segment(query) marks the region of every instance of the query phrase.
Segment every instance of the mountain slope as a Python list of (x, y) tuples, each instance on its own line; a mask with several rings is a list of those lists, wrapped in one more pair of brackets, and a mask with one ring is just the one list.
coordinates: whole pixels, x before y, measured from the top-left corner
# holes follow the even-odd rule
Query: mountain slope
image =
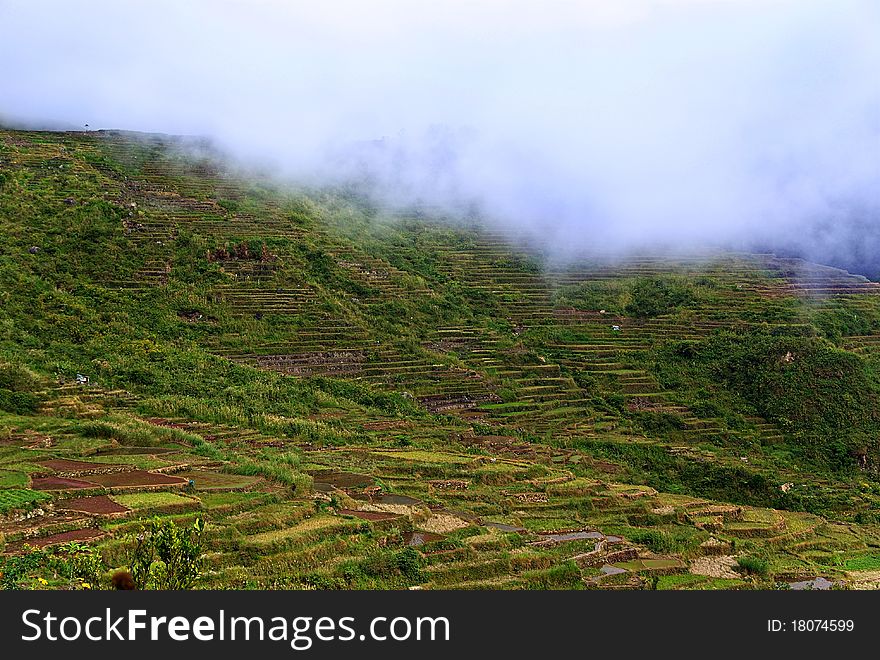
[[(352, 190), (291, 190), (234, 172), (199, 142), (115, 132), (53, 133), (2, 131), (0, 137), (0, 474), (6, 552), (83, 537), (100, 546), (107, 567), (124, 564), (129, 533), (149, 514), (208, 517), (210, 552), (205, 586), (373, 588), (402, 586), (524, 588), (587, 586), (685, 588), (750, 587), (824, 574), (854, 584), (875, 559), (877, 486), (876, 356), (880, 327), (877, 284), (842, 271), (770, 255), (721, 254), (630, 257), (612, 262), (591, 256), (561, 266), (490, 228), (423, 209), (405, 213), (380, 210)], [(107, 493), (125, 510), (123, 517), (100, 509)], [(43, 514), (20, 520), (28, 508)]]

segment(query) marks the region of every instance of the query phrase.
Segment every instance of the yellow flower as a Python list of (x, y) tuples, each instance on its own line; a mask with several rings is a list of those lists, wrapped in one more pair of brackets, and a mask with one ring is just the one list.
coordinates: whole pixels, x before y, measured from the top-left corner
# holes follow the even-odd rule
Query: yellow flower
[(89, 583), (83, 582), (81, 586), (85, 589), (91, 589), (91, 585)]
[(38, 578), (38, 582), (42, 585), (48, 585), (48, 581), (45, 579), (41, 577), (42, 578)]

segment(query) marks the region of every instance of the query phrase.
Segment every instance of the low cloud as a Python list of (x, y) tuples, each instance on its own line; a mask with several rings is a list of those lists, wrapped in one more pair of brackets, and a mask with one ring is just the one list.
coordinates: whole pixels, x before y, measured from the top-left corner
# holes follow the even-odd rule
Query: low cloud
[(242, 160), (271, 167), (281, 176), (314, 183), (367, 175), (387, 203), (479, 209), (498, 224), (541, 237), (560, 255), (586, 250), (622, 250), (664, 245), (676, 250), (711, 245), (787, 250), (877, 274), (880, 236), (880, 11), (872, 0), (734, 0), (500, 1), (427, 3), (340, 0), (326, 3), (254, 2), (49, 2), (8, 0), (0, 4), (1, 115), (9, 121), (206, 135)]

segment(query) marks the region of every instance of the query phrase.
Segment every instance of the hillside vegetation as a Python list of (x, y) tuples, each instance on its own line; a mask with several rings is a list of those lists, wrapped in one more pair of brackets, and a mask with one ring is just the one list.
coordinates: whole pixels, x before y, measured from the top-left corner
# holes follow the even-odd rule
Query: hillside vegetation
[(880, 559), (877, 396), (880, 391), (880, 287), (843, 271), (794, 259), (752, 254), (642, 255), (611, 261), (590, 254), (559, 266), (538, 247), (521, 245), (487, 224), (425, 208), (393, 212), (379, 208), (355, 188), (296, 189), (233, 171), (199, 141), (115, 132), (67, 133), (0, 131), (0, 536), (6, 588), (107, 587), (110, 569), (131, 565), (137, 535), (148, 522), (170, 534), (202, 519), (199, 588), (776, 588), (825, 576), (841, 586), (872, 586)]

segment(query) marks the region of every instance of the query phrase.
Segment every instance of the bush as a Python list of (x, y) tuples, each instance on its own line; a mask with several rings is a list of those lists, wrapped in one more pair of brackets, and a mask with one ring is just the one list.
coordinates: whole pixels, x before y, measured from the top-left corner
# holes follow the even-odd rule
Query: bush
[(641, 411), (632, 414), (632, 418), (635, 423), (645, 431), (653, 433), (660, 433), (685, 429), (685, 423), (681, 416), (672, 413), (664, 412)]
[(576, 385), (583, 390), (594, 391), (598, 388), (598, 382), (595, 376), (588, 371), (584, 370), (576, 370), (572, 377)]
[(7, 557), (0, 566), (0, 589), (7, 590), (19, 590), (25, 587), (23, 582), (27, 576), (40, 568), (45, 564), (47, 555), (44, 550), (36, 549), (29, 552)]
[[(99, 551), (77, 542), (70, 542), (52, 551), (40, 549), (32, 549), (25, 553), (8, 557), (0, 564), (0, 588), (7, 590), (16, 590), (27, 588), (34, 575), (43, 572), (66, 581), (66, 589), (99, 589), (104, 565)], [(44, 586), (47, 581), (40, 578)]]
[(691, 289), (686, 283), (673, 280), (652, 278), (637, 280), (629, 290), (630, 299), (624, 309), (627, 315), (641, 318), (656, 317), (693, 302), (693, 294)]
[(813, 319), (813, 323), (829, 340), (836, 341), (844, 337), (856, 335), (865, 335), (873, 333), (880, 322), (873, 310), (849, 309), (840, 306), (836, 306), (829, 309), (825, 309), (818, 312)]
[(853, 519), (857, 524), (872, 525), (880, 524), (880, 513), (872, 511), (860, 511), (855, 514)]
[(163, 520), (156, 518), (142, 534), (138, 535), (130, 566), (130, 572), (137, 589), (180, 590), (191, 588), (200, 575), (202, 559), (202, 537), (205, 527), (204, 521), (197, 517), (192, 526), (180, 527), (171, 520)]
[(669, 534), (661, 530), (646, 529), (627, 534), (629, 539), (635, 543), (645, 546), (650, 550), (657, 553), (664, 553), (673, 552), (678, 549), (678, 542)]
[(504, 388), (500, 388), (496, 393), (502, 402), (508, 403), (516, 401), (517, 397), (515, 390), (506, 387)]
[(581, 573), (579, 568), (574, 561), (567, 561), (554, 566), (549, 569), (533, 575), (528, 575), (528, 580), (530, 588), (545, 589), (569, 589), (578, 588), (583, 586)]
[(41, 400), (34, 392), (40, 388), (42, 378), (26, 367), (21, 365), (5, 362), (0, 362), (0, 410), (17, 414), (28, 414), (36, 411)]
[(94, 589), (98, 587), (104, 567), (100, 553), (95, 549), (79, 542), (70, 542), (57, 549), (54, 554), (50, 556), (49, 567), (54, 573), (66, 579), (70, 588)]
[(690, 405), (690, 410), (695, 416), (703, 418), (713, 418), (722, 417), (727, 413), (720, 405), (713, 401), (709, 400), (700, 400), (695, 403)]
[(31, 392), (38, 389), (41, 382), (41, 377), (26, 367), (21, 365), (4, 362), (0, 362), (0, 389), (9, 390), (15, 392)]
[(769, 570), (769, 562), (764, 558), (753, 555), (746, 555), (737, 559), (737, 563), (741, 569), (747, 573), (757, 575), (764, 576), (768, 574)]
[(423, 579), (422, 569), (426, 563), (421, 554), (413, 548), (409, 547), (397, 552), (378, 554), (365, 560), (360, 564), (359, 568), (364, 574), (372, 577), (387, 578), (398, 576), (403, 578), (409, 583), (416, 583)]
[(28, 392), (17, 392), (6, 389), (0, 389), (0, 410), (17, 414), (30, 414), (36, 412), (41, 400), (39, 396), (33, 394)]
[(236, 465), (227, 467), (227, 472), (248, 476), (262, 476), (268, 479), (276, 481), (291, 487), (297, 495), (305, 495), (312, 491), (313, 481), (311, 476), (293, 469), (289, 464), (277, 458), (273, 460), (269, 459), (259, 462), (248, 460)]

